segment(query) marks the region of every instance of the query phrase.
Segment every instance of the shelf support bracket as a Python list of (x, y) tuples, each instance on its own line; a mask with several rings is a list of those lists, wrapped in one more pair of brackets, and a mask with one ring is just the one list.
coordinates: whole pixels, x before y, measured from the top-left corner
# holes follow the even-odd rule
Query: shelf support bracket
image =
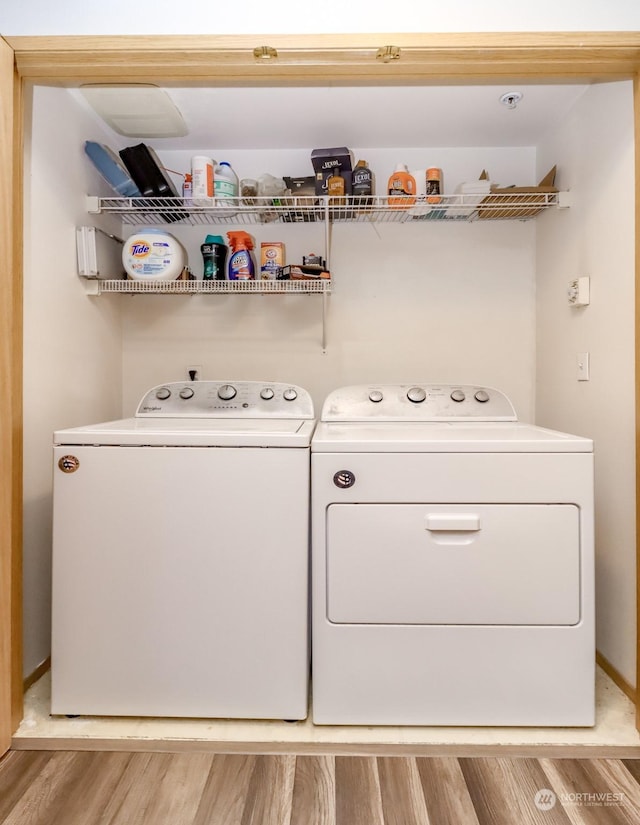
[(323, 354), (325, 354), (327, 345), (326, 336), (327, 303), (328, 292), (325, 290), (322, 294), (322, 329), (321, 346)]

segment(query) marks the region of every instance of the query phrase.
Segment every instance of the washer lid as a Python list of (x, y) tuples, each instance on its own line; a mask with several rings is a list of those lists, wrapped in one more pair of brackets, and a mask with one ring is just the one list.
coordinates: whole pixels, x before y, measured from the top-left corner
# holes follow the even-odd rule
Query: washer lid
[(60, 445), (125, 446), (247, 447), (308, 447), (315, 424), (313, 420), (265, 418), (261, 419), (203, 418), (130, 418), (74, 428), (59, 430), (54, 433), (54, 443)]
[(486, 453), (507, 452), (520, 453), (593, 452), (593, 443), (590, 439), (518, 422), (380, 422), (371, 421), (367, 422), (320, 422), (312, 439), (312, 452), (333, 452), (428, 453), (433, 452), (446, 453), (461, 452)]

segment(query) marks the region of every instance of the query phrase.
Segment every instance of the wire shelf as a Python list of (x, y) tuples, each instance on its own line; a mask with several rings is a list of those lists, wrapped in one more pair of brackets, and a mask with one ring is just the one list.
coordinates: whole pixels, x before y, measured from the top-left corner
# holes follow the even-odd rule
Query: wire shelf
[(316, 294), (331, 293), (331, 279), (319, 278), (311, 280), (249, 280), (227, 281), (180, 280), (170, 281), (146, 281), (123, 279), (93, 279), (88, 282), (95, 294), (110, 293), (149, 294), (262, 294)]
[(560, 193), (535, 191), (511, 194), (502, 192), (498, 195), (457, 194), (453, 195), (442, 195), (437, 203), (430, 203), (426, 196), (394, 197), (372, 196), (335, 198), (321, 197), (285, 197), (275, 200), (268, 198), (226, 198), (224, 202), (207, 206), (195, 206), (180, 198), (89, 198), (88, 211), (95, 213), (109, 213), (121, 216), (123, 223), (129, 225), (169, 224), (186, 225), (251, 225), (275, 223), (293, 224), (318, 222), (333, 223), (404, 223), (418, 221), (528, 220), (547, 208), (558, 205)]

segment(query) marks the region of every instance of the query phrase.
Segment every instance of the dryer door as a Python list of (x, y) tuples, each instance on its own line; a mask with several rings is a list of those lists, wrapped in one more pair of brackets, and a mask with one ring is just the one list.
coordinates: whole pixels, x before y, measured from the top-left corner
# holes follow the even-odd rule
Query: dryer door
[(334, 623), (358, 624), (547, 625), (576, 625), (580, 620), (580, 553), (579, 508), (571, 504), (478, 504), (450, 505), (410, 504), (331, 504), (327, 510), (327, 618)]

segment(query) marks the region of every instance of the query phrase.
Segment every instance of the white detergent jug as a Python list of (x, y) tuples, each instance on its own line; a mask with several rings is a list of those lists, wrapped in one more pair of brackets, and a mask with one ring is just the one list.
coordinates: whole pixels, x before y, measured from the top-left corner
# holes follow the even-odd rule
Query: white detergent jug
[(145, 228), (144, 230), (133, 234), (124, 243), (122, 257), (123, 265), (129, 277), (134, 280), (174, 280), (178, 278), (187, 262), (186, 251), (180, 242), (173, 236), (159, 229)]

